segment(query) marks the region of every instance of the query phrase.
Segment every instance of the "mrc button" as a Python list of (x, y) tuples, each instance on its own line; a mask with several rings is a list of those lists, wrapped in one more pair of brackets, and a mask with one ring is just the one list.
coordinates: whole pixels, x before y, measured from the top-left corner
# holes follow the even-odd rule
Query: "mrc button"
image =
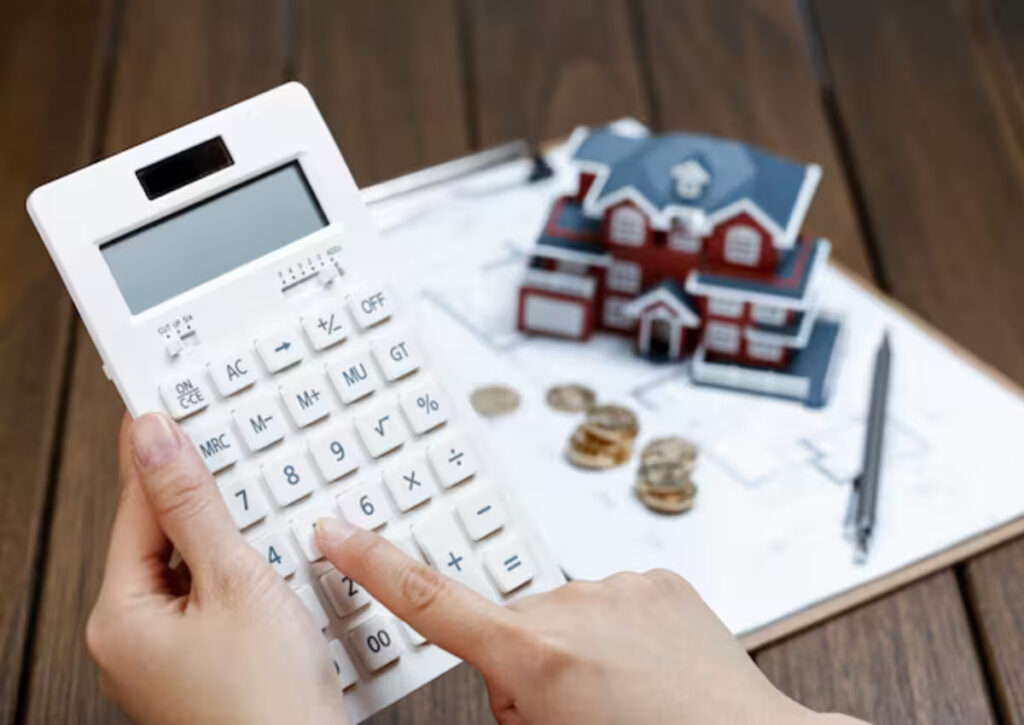
[(209, 403), (209, 392), (199, 373), (195, 372), (179, 376), (160, 386), (159, 391), (165, 405), (174, 419), (179, 420), (206, 408)]
[(392, 314), (393, 300), (389, 291), (384, 286), (364, 286), (353, 291), (348, 297), (348, 302), (350, 309), (360, 328), (365, 329), (389, 318)]

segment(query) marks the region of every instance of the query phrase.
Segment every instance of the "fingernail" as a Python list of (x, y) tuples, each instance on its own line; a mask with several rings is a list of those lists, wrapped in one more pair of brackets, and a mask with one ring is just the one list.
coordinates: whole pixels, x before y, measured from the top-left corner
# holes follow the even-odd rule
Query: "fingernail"
[(161, 465), (167, 462), (176, 455), (180, 447), (180, 441), (170, 422), (165, 416), (158, 414), (147, 414), (136, 421), (133, 426), (131, 435), (134, 457), (140, 468), (145, 469)]
[(332, 517), (325, 517), (318, 519), (316, 527), (318, 534), (336, 542), (340, 542), (345, 540), (359, 529), (342, 518)]

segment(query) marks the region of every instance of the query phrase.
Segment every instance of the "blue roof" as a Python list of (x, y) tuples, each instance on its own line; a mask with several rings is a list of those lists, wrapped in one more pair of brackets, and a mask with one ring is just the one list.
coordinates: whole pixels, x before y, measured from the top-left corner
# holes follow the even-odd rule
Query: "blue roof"
[[(781, 253), (775, 273), (772, 277), (747, 276), (732, 270), (694, 270), (686, 281), (690, 290), (697, 286), (714, 289), (738, 291), (753, 294), (773, 295), (796, 303), (804, 298), (814, 271), (828, 259), (831, 245), (825, 240), (819, 239), (814, 241), (800, 241), (792, 248)], [(696, 294), (710, 294), (705, 290), (697, 289)]]
[[(699, 134), (675, 133), (640, 138), (619, 135), (609, 129), (592, 130), (575, 150), (574, 160), (604, 164), (610, 168), (609, 176), (597, 193), (597, 201), (631, 186), (660, 211), (671, 205), (697, 207), (709, 216), (739, 200), (748, 199), (782, 229), (786, 229), (792, 216), (809, 167), (788, 161), (746, 144)], [(672, 168), (690, 160), (697, 160), (712, 177), (697, 199), (685, 199), (676, 194)]]
[(602, 241), (602, 224), (600, 219), (594, 219), (584, 215), (580, 202), (567, 196), (556, 200), (537, 242), (539, 246), (552, 246), (584, 253), (599, 254), (605, 253)]
[(698, 308), (696, 300), (693, 296), (686, 292), (684, 288), (676, 282), (672, 280), (665, 280), (645, 291), (641, 296), (658, 289), (665, 289), (677, 299), (685, 305), (688, 309), (697, 314)]

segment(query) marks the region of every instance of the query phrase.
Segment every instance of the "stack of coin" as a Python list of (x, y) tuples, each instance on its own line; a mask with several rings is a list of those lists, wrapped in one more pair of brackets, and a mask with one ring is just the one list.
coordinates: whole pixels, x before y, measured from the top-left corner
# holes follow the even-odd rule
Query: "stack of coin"
[(679, 437), (667, 437), (653, 440), (644, 448), (640, 456), (640, 465), (635, 486), (636, 494), (645, 505), (659, 513), (681, 513), (690, 509), (694, 502), (697, 490), (691, 478), (697, 457), (697, 448), (692, 442)]
[(635, 414), (627, 408), (615, 405), (600, 405), (589, 409), (584, 422), (576, 428), (569, 441), (567, 456), (571, 463), (581, 467), (596, 469), (605, 469), (624, 464), (629, 460), (632, 454), (633, 443), (638, 433), (638, 422)]

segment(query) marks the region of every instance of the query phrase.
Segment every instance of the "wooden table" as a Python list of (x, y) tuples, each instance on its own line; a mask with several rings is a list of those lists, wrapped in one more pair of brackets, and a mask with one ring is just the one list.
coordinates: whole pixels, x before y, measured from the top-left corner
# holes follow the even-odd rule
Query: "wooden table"
[[(96, 672), (83, 647), (82, 629), (100, 580), (107, 533), (117, 493), (114, 443), (122, 408), (23, 209), (26, 193), (35, 185), (293, 77), (309, 85), (360, 183), (373, 182), (511, 138), (552, 139), (576, 126), (634, 114), (655, 126), (732, 135), (825, 167), (825, 179), (806, 226), (833, 239), (837, 257), (1017, 381), (1024, 382), (1024, 8), (1023, 0), (700, 0), (696, 1), (322, 0), (4, 0), (0, 37), (0, 483), (0, 723), (109, 722), (124, 719), (98, 691)], [(1024, 723), (1024, 540), (1017, 540), (755, 653), (756, 662), (782, 689), (814, 708), (844, 710), (880, 723)], [(378, 723), (489, 722), (483, 682), (463, 666), (374, 719)]]

